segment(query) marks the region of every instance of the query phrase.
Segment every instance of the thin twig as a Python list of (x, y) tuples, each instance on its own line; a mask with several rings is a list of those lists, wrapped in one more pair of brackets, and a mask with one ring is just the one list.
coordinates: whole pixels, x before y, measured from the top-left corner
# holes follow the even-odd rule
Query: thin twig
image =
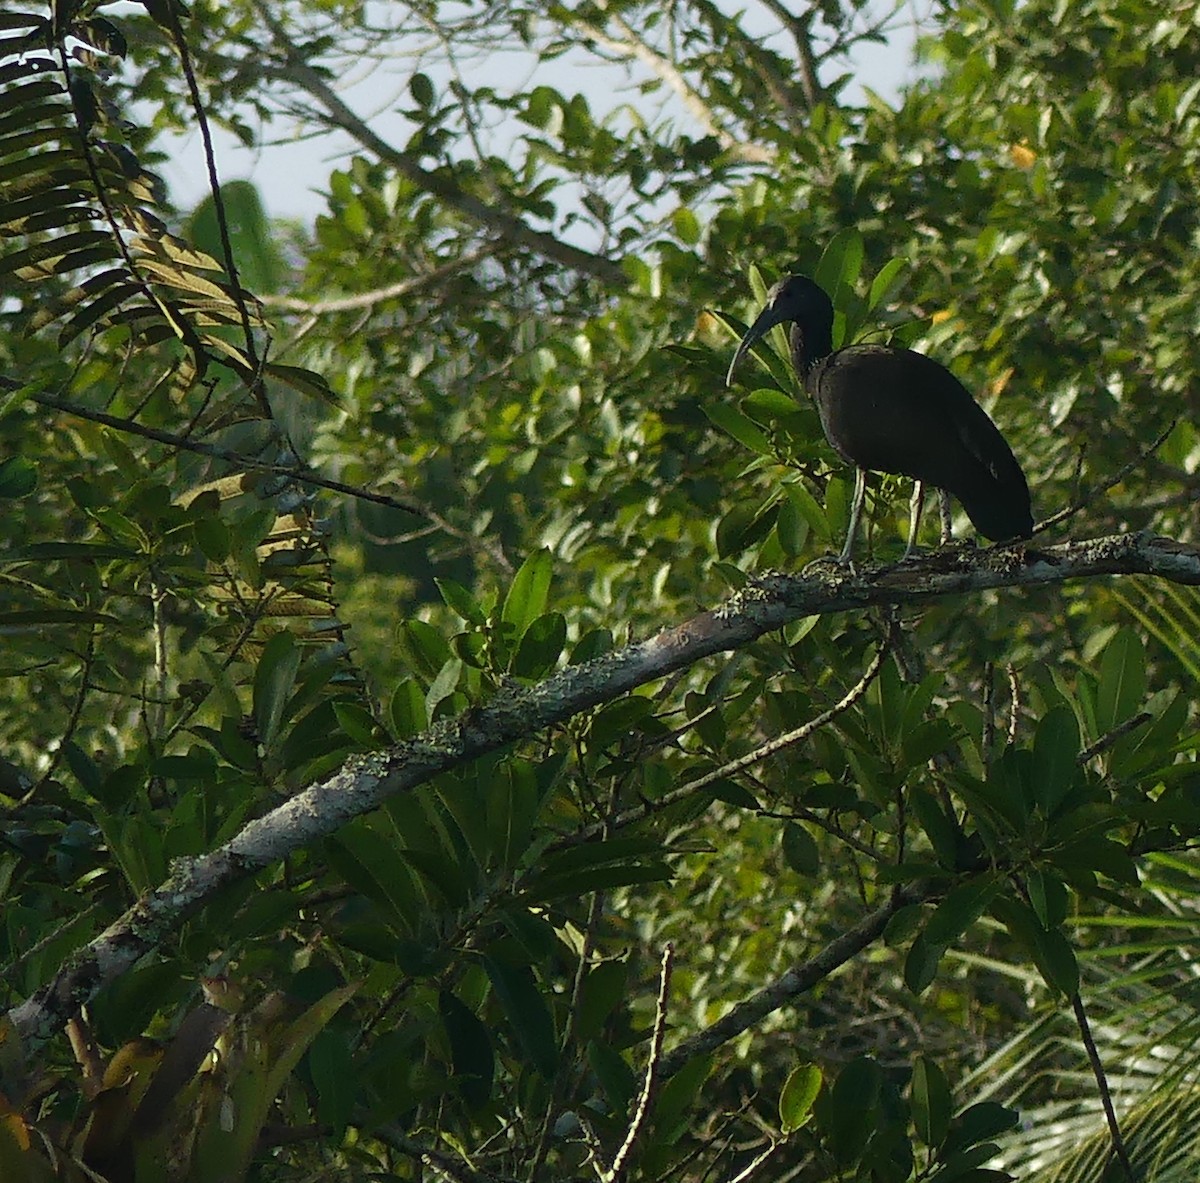
[(116, 430), (228, 463), (236, 468), (284, 476), (298, 483), (343, 494), (357, 500), (407, 512), (424, 518), (443, 532), (485, 552), (505, 571), (511, 571), (511, 563), (496, 543), (475, 536), (453, 525), (434, 510), (416, 499), (371, 492), (358, 486), (320, 476), (301, 466), (269, 461), (158, 429), (82, 406), (46, 393), (34, 392), (28, 396), (37, 403)]
[(747, 1166), (729, 1181), (729, 1183), (746, 1183), (780, 1148), (785, 1143), (778, 1141), (772, 1140), (767, 1149), (750, 1162)]
[(1129, 1183), (1135, 1183), (1135, 1176), (1121, 1132), (1104, 1069), (1094, 1040), (1081, 996), (1077, 991), (1072, 997), (1071, 1003), (1099, 1092), (1110, 1134), (1113, 1150), (1122, 1167)]
[(442, 265), (423, 275), (408, 278), (386, 286), (353, 295), (310, 302), (296, 297), (266, 294), (258, 298), (264, 306), (317, 316), (372, 307), (387, 300), (399, 299), (413, 295), (435, 286), (486, 259), (502, 252), (504, 248), (500, 243), (491, 242), (456, 259)]
[(280, 65), (264, 54), (255, 65), (261, 78), (289, 81), (322, 104), (328, 125), (345, 131), (386, 164), (449, 207), (507, 241), (570, 270), (592, 276), (611, 288), (625, 288), (629, 281), (618, 262), (564, 242), (550, 234), (535, 230), (508, 208), (489, 205), (462, 187), (446, 170), (434, 172), (424, 168), (413, 154), (399, 150), (382, 138), (341, 99), (320, 71), (310, 65), (305, 54), (288, 35), (280, 18), (264, 0), (255, 0), (254, 6), (286, 61)]
[(615, 830), (628, 826), (679, 801), (684, 800), (718, 782), (744, 770), (774, 754), (807, 738), (852, 707), (863, 695), (878, 674), (891, 643), (890, 631), (860, 680), (833, 706), (800, 726), (761, 745), (752, 751), (651, 801), (644, 801), (603, 822), (594, 823), (552, 844), (550, 851), (595, 840), (608, 828)]
[(192, 63), (191, 56), (176, 5), (169, 3), (162, 7), (169, 21), (171, 37), (178, 55), (201, 136), (210, 193), (212, 197), (222, 249), (223, 263), (230, 281), (230, 294), (238, 309), (242, 324), (247, 356), (256, 375), (249, 386), (260, 412), (265, 419), (273, 421), (274, 417), (262, 381), (263, 360), (258, 355), (249, 309), (243, 296), (229, 229), (227, 213), (222, 195), (209, 122)]
[(858, 924), (830, 942), (813, 957), (790, 968), (775, 981), (736, 1005), (727, 1013), (708, 1027), (680, 1043), (662, 1058), (659, 1074), (663, 1080), (673, 1075), (695, 1057), (708, 1054), (758, 1024), (768, 1015), (788, 1004), (827, 978), (838, 968), (855, 957), (881, 936), (892, 917), (902, 908), (935, 896), (946, 889), (944, 882), (905, 886), (893, 892), (887, 902), (863, 918)]
[(1006, 748), (1015, 745), (1017, 732), (1020, 706), (1020, 684), (1015, 666), (1009, 662), (1006, 666), (1010, 692), (1010, 701), (1009, 720), (1006, 738)]
[(1084, 764), (1110, 747), (1125, 735), (1152, 720), (1153, 716), (1148, 712), (1144, 711), (1138, 713), (1104, 734), (1091, 745), (1080, 752), (1076, 759), (1077, 763)]
[(1036, 524), (1033, 533), (1037, 534), (1061, 522), (1074, 516), (1098, 498), (1123, 482), (1128, 475), (1139, 467), (1160, 448), (1177, 426), (1178, 419), (1172, 419), (1168, 426), (1148, 445), (1139, 451), (1137, 455), (1120, 469), (1116, 475), (1105, 484), (1086, 493), (1078, 495), (1068, 506)]
[(656, 1090), (668, 1010), (669, 991), (674, 955), (673, 944), (667, 943), (662, 953), (655, 1017), (648, 1059), (637, 1104), (625, 1138), (613, 1159), (611, 1166), (605, 1174), (606, 1183), (618, 1183), (624, 1176), (629, 1157), (646, 1123)]

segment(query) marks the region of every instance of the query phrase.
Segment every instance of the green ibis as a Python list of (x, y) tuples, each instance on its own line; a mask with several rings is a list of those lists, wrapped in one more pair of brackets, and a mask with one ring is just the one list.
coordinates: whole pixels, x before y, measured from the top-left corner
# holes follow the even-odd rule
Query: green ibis
[[(741, 340), (728, 370), (727, 385), (732, 385), (734, 370), (753, 344), (777, 324), (791, 322), (790, 351), (797, 377), (815, 403), (826, 439), (842, 459), (855, 466), (856, 478), (846, 541), (838, 561), (847, 565), (860, 519), (867, 471), (904, 475), (915, 479), (906, 559), (914, 548), (926, 484), (942, 492), (957, 497), (978, 533), (995, 542), (1031, 536), (1033, 525), (1030, 496), (1024, 473), (999, 429), (951, 371), (927, 356), (909, 349), (861, 343), (832, 350), (833, 304), (825, 291), (806, 275), (790, 275), (770, 289), (766, 305)], [(948, 539), (948, 514), (943, 513), (943, 542)]]

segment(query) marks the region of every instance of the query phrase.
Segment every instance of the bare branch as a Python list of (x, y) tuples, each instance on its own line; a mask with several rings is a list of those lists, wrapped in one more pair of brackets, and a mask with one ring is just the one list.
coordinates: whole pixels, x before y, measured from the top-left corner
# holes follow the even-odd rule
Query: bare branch
[(656, 1090), (667, 1018), (669, 990), (674, 956), (673, 947), (669, 942), (663, 950), (653, 1030), (647, 1063), (635, 1111), (625, 1138), (614, 1158), (610, 1169), (603, 1174), (607, 1183), (618, 1183), (624, 1176), (629, 1157), (646, 1122)]
[(809, 960), (791, 967), (775, 981), (736, 1005), (720, 1019), (695, 1035), (683, 1041), (663, 1057), (660, 1071), (664, 1078), (671, 1076), (695, 1057), (707, 1054), (759, 1023), (768, 1015), (794, 1000), (856, 956), (881, 936), (892, 916), (902, 908), (934, 896), (945, 889), (944, 882), (916, 887), (908, 887), (895, 891), (886, 903), (869, 914), (858, 924), (830, 942)]
[[(226, 463), (240, 470), (283, 476), (296, 483), (346, 495), (357, 500), (407, 512), (424, 519), (442, 532), (487, 553), (504, 571), (511, 571), (512, 565), (497, 543), (477, 537), (451, 523), (436, 511), (416, 498), (372, 492), (361, 487), (321, 476), (300, 465), (266, 460), (144, 425), (125, 417), (113, 416), (49, 394), (38, 392), (28, 396), (37, 403), (119, 431)], [(0, 390), (5, 386), (4, 380), (0, 378)]]
[(1072, 1007), (1094, 1076), (1109, 1129), (1113, 1152), (1121, 1166), (1125, 1179), (1130, 1183), (1135, 1183), (1136, 1176), (1122, 1134), (1115, 1110), (1106, 1074), (1096, 1046), (1081, 996), (1077, 991), (1071, 998)]
[(618, 14), (609, 15), (622, 36), (614, 38), (596, 24), (579, 15), (577, 10), (567, 21), (588, 38), (617, 57), (634, 60), (645, 66), (679, 96), (686, 110), (705, 132), (717, 139), (723, 148), (735, 159), (752, 163), (769, 163), (777, 156), (773, 150), (757, 145), (744, 143), (720, 127), (708, 105), (671, 60), (651, 47)]
[(499, 244), (489, 243), (424, 275), (412, 277), (383, 287), (354, 295), (311, 302), (294, 297), (266, 294), (258, 298), (264, 306), (281, 308), (290, 311), (316, 315), (370, 308), (385, 301), (404, 298), (438, 285), (457, 274), (472, 267), (484, 259), (500, 253), (502, 249)]
[(282, 79), (303, 90), (323, 105), (329, 124), (344, 131), (415, 184), (472, 221), (488, 229), (510, 245), (519, 246), (575, 272), (591, 276), (614, 288), (624, 288), (628, 281), (619, 263), (566, 243), (546, 233), (535, 230), (507, 209), (491, 206), (466, 191), (445, 173), (426, 170), (411, 154), (398, 150), (375, 133), (337, 94), (320, 73), (306, 62), (265, 2), (254, 5), (288, 62), (280, 67), (264, 57), (258, 65), (260, 76)]

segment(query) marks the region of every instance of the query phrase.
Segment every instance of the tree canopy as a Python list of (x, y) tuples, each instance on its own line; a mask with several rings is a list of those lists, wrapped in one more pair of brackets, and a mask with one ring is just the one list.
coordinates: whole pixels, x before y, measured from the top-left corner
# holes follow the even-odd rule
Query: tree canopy
[[(0, 1028), (0, 1179), (168, 1181), (344, 1179), (555, 1180), (1189, 1180), (1196, 1177), (1193, 930), (1197, 915), (1197, 463), (1200, 2), (954, 0), (923, 17), (919, 73), (895, 100), (851, 96), (854, 50), (911, 17), (852, 0), (574, 4), (55, 0), (0, 12), (0, 663), (0, 877), (5, 1020)], [(836, 344), (886, 340), (925, 351), (954, 370), (1001, 427), (1028, 476), (1039, 526), (1028, 543), (934, 547), (903, 563), (909, 484), (873, 475), (857, 569), (836, 566), (854, 475), (827, 444), (776, 331), (724, 386), (732, 350), (774, 280), (809, 273), (834, 297)], [(222, 181), (211, 128), (264, 143), (286, 123), (332, 146), (313, 225), (273, 222), (253, 184)], [(180, 210), (155, 172), (175, 131), (191, 131), (215, 185), (197, 209)], [(397, 81), (389, 110), (361, 111), (344, 80), (370, 68)], [(624, 84), (609, 104), (563, 81), (600, 62)]]

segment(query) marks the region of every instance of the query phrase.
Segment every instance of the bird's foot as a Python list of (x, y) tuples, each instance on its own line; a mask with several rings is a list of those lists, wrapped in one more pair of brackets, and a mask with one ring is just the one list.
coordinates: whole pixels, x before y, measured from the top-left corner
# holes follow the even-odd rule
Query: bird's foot
[(808, 562), (801, 570), (801, 575), (806, 575), (811, 572), (833, 569), (830, 573), (846, 574), (852, 577), (857, 577), (859, 573), (852, 559), (843, 555), (826, 554)]

